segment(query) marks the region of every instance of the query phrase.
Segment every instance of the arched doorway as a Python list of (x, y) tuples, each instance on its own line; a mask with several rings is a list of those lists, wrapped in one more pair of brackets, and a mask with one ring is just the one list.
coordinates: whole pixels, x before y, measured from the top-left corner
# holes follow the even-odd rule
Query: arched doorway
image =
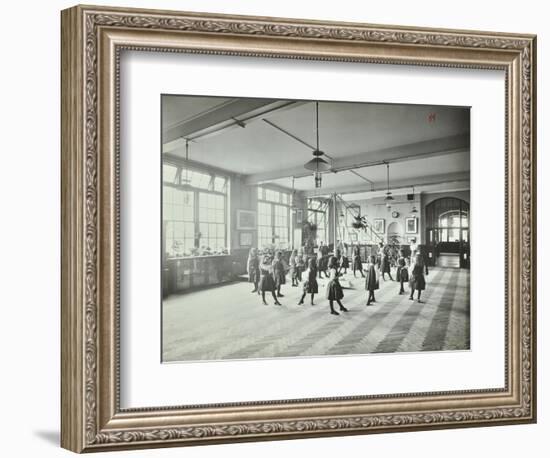
[(434, 253), (434, 264), (449, 267), (458, 267), (469, 268), (470, 245), (469, 222), (470, 216), (469, 203), (459, 198), (454, 198), (448, 197), (435, 200), (426, 206), (426, 243), (430, 252)]
[(390, 243), (401, 244), (402, 242), (402, 236), (403, 232), (402, 225), (398, 222), (394, 221), (389, 224), (387, 230), (387, 242)]

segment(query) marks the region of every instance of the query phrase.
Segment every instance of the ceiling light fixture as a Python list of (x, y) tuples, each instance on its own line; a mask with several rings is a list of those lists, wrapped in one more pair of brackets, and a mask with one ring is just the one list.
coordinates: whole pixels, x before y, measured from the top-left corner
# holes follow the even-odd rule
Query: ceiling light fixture
[(319, 148), (319, 104), (320, 103), (316, 102), (316, 149), (312, 153), (314, 157), (303, 166), (307, 169), (314, 172), (314, 176), (315, 188), (320, 188), (322, 183), (322, 178), (321, 174), (324, 172), (327, 172), (331, 170), (331, 165), (323, 158), (324, 154)]
[(293, 214), (296, 214), (297, 212), (300, 208), (297, 206), (296, 205), (295, 192), (296, 194), (295, 185), (295, 176), (292, 176), (292, 189), (291, 200), (292, 198), (291, 205), (291, 210)]
[(384, 200), (386, 201), (386, 206), (388, 210), (391, 209), (391, 204), (390, 202), (394, 200), (394, 199), (390, 190), (389, 168), (390, 166), (389, 162), (386, 162), (387, 172), (387, 189), (386, 196)]
[(189, 141), (190, 140), (186, 139), (185, 148), (185, 178), (180, 178), (181, 188), (184, 193), (184, 204), (189, 206), (190, 200), (189, 192), (192, 191), (191, 186), (191, 181), (189, 177)]
[[(411, 214), (415, 217), (418, 212), (418, 211), (415, 205), (413, 203), (412, 211), (411, 209)], [(414, 185), (413, 187), (413, 200), (414, 198), (415, 193), (414, 190)]]

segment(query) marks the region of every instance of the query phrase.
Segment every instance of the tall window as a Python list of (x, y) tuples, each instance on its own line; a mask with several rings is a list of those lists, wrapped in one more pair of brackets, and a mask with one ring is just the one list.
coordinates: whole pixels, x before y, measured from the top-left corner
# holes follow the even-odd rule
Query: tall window
[(194, 212), (194, 201), (192, 192), (184, 191), (171, 186), (164, 186), (163, 199), (163, 220), (165, 223), (165, 247), (167, 253), (171, 256), (182, 255), (189, 252), (194, 246), (195, 230), (193, 218)]
[(308, 199), (308, 219), (309, 223), (317, 225), (317, 230), (316, 235), (318, 243), (320, 241), (327, 242), (327, 211), (328, 205), (325, 201), (316, 199)]
[(199, 192), (199, 227), (201, 238), (201, 246), (205, 246), (215, 250), (222, 250), (226, 246), (225, 201), (225, 196), (202, 192)]
[(202, 171), (187, 169), (169, 164), (163, 164), (163, 221), (165, 240), (165, 252), (171, 257), (197, 255), (218, 254), (227, 252), (227, 219), (226, 215), (228, 186), (228, 178), (215, 174)]
[(258, 247), (262, 248), (274, 246), (278, 248), (288, 248), (290, 244), (290, 206), (292, 205), (290, 193), (270, 189), (261, 187), (258, 187)]

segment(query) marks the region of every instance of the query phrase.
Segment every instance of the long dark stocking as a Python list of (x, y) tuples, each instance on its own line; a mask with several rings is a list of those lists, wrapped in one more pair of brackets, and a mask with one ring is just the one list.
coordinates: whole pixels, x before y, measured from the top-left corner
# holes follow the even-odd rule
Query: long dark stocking
[(341, 301), (342, 300), (337, 300), (337, 302), (340, 308), (340, 310), (345, 312), (349, 310), (345, 307), (343, 305)]

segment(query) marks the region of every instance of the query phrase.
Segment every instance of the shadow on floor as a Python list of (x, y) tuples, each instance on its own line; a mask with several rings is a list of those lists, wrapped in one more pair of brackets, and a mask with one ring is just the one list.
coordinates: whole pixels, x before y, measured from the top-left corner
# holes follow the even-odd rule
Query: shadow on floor
[(34, 435), (39, 438), (46, 442), (56, 446), (60, 446), (60, 435), (59, 431), (49, 430), (51, 431), (46, 431), (40, 430), (42, 431), (34, 431)]

